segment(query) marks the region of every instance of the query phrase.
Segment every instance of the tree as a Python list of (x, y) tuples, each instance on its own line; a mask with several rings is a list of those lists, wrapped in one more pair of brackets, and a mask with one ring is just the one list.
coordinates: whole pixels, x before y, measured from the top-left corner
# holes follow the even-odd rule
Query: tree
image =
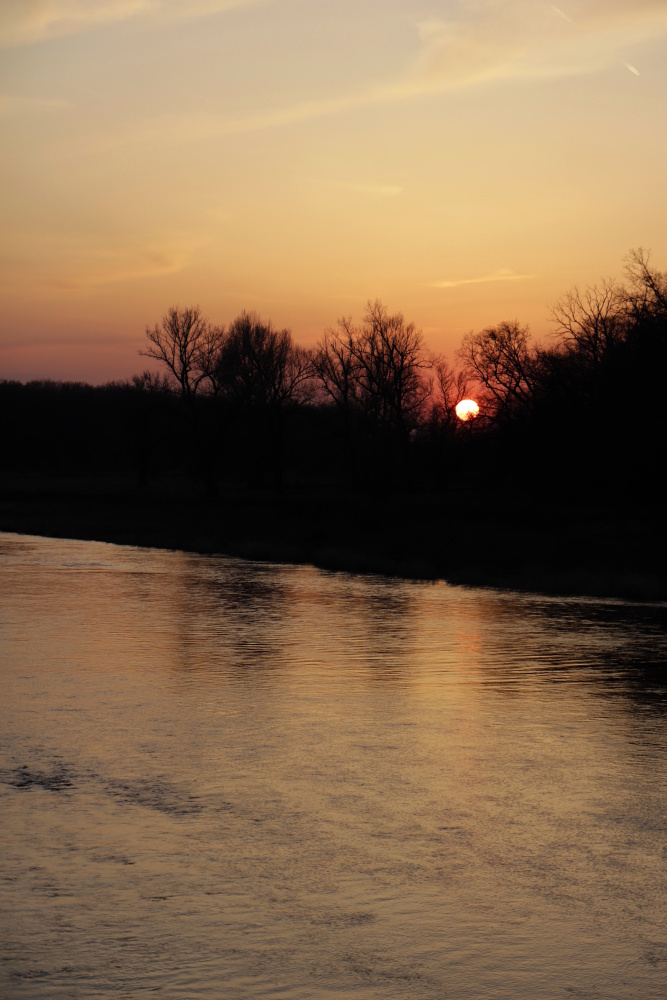
[(352, 323), (352, 317), (339, 319), (337, 330), (331, 329), (326, 330), (322, 341), (313, 355), (313, 370), (325, 394), (334, 404), (348, 415), (350, 411), (360, 403), (359, 394), (357, 351), (356, 342), (358, 333)]
[(477, 385), (488, 413), (496, 417), (508, 416), (531, 401), (536, 387), (537, 377), (534, 352), (529, 347), (530, 333), (528, 327), (521, 327), (517, 321), (504, 322), (476, 334), (471, 332), (465, 336), (461, 347), (457, 353), (464, 378)]
[(217, 437), (217, 414), (211, 405), (204, 407), (197, 401), (201, 395), (217, 395), (220, 387), (217, 376), (219, 356), (226, 339), (225, 328), (212, 326), (202, 315), (199, 307), (182, 309), (172, 306), (156, 327), (145, 329), (149, 346), (139, 354), (158, 360), (166, 369), (166, 378), (170, 386), (178, 391), (188, 413), (188, 458), (197, 477), (202, 477), (207, 495), (217, 495), (218, 466), (212, 457), (216, 453), (215, 441)]
[(413, 323), (406, 324), (402, 313), (390, 315), (381, 301), (368, 302), (361, 326), (355, 326), (351, 317), (339, 319), (337, 329), (327, 329), (313, 356), (313, 371), (324, 393), (336, 407), (342, 419), (342, 428), (346, 443), (350, 470), (355, 477), (362, 469), (364, 478), (376, 463), (379, 477), (400, 477), (406, 457), (410, 434), (422, 421), (431, 389), (430, 362), (423, 345), (422, 334)]
[(283, 470), (284, 416), (286, 411), (307, 397), (311, 368), (309, 352), (294, 345), (290, 330), (274, 328), (270, 321), (263, 322), (257, 314), (243, 312), (230, 326), (218, 356), (215, 375), (221, 396), (228, 406), (228, 414), (234, 423), (234, 438), (237, 450), (237, 460), (254, 483), (263, 484), (269, 475), (277, 486), (281, 486)]
[(467, 377), (463, 371), (455, 372), (443, 355), (433, 355), (431, 359), (432, 370), (434, 375), (430, 419), (432, 426), (451, 429), (457, 427), (456, 405), (468, 395)]
[(146, 487), (153, 456), (157, 449), (162, 435), (166, 408), (165, 404), (173, 400), (168, 379), (161, 373), (145, 370), (139, 375), (134, 375), (131, 380), (133, 395), (135, 417), (133, 421), (129, 443), (129, 450), (135, 455), (137, 471), (137, 483), (140, 488)]
[(355, 328), (350, 317), (339, 320), (337, 330), (327, 330), (314, 356), (314, 370), (325, 392), (335, 404), (346, 411), (355, 410), (362, 412), (374, 427), (403, 435), (417, 425), (423, 415), (430, 388), (428, 377), (429, 362), (423, 344), (422, 334), (412, 322), (406, 325), (402, 313), (391, 315), (380, 301), (368, 302), (362, 325)]
[(591, 365), (598, 365), (603, 362), (625, 337), (626, 325), (626, 291), (612, 280), (604, 278), (601, 284), (588, 287), (583, 294), (576, 287), (564, 296), (552, 309), (552, 318), (556, 326), (556, 333), (568, 350), (578, 354)]
[(357, 342), (358, 379), (365, 408), (376, 424), (404, 435), (418, 424), (424, 412), (424, 407), (430, 391), (430, 384), (426, 376), (429, 366), (423, 344), (422, 334), (413, 323), (405, 324), (402, 313), (389, 315), (384, 305), (377, 300), (368, 303), (361, 334)]
[(193, 407), (195, 397), (200, 389), (207, 389), (215, 394), (219, 388), (216, 375), (218, 357), (225, 339), (224, 327), (213, 327), (202, 315), (199, 307), (182, 309), (172, 306), (164, 316), (160, 325), (156, 324), (153, 329), (147, 327), (146, 334), (149, 344), (140, 354), (158, 361), (167, 368), (167, 377), (188, 404)]
[(170, 391), (169, 379), (161, 373), (157, 373), (146, 369), (140, 374), (135, 374), (131, 379), (131, 384), (134, 389), (141, 393), (151, 396), (159, 395)]
[(231, 325), (217, 356), (214, 377), (217, 385), (230, 401), (245, 407), (276, 408), (299, 400), (311, 375), (310, 357), (307, 351), (294, 345), (290, 330), (276, 330), (270, 321), (264, 322), (254, 313), (243, 312)]
[(647, 318), (651, 322), (660, 317), (663, 321), (667, 315), (667, 273), (658, 272), (650, 264), (651, 253), (641, 248), (630, 251), (626, 259), (625, 273), (629, 286), (623, 290), (626, 308), (630, 319), (635, 323), (646, 322)]
[(357, 375), (358, 367), (356, 357), (355, 343), (357, 332), (352, 322), (352, 317), (339, 319), (337, 329), (327, 329), (320, 344), (312, 354), (312, 367), (315, 379), (319, 384), (325, 396), (335, 408), (341, 421), (340, 429), (346, 452), (348, 472), (352, 479), (358, 478), (359, 470), (355, 422), (360, 411), (360, 391)]

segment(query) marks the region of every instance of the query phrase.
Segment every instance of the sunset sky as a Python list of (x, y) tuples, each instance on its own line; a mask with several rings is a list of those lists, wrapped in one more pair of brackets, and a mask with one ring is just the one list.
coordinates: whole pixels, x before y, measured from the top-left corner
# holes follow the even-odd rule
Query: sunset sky
[(145, 332), (172, 305), (199, 305), (212, 322), (227, 323), (245, 307), (292, 329), (297, 342), (312, 345), (341, 314), (360, 318), (367, 298), (379, 298), (422, 328), (429, 346), (452, 354), (467, 330), (514, 318), (529, 324), (538, 339), (548, 335), (550, 306), (573, 285), (621, 274), (624, 255), (633, 247), (651, 248), (654, 266), (667, 271), (667, 0), (425, 0), (2, 0), (0, 10), (1, 247), (0, 378), (68, 378), (97, 382), (128, 377), (146, 365), (137, 355)]

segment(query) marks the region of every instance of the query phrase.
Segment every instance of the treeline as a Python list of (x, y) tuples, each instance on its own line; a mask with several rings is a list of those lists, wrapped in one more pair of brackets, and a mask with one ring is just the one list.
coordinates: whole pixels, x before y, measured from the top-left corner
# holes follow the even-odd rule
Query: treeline
[[(68, 383), (0, 383), (0, 416), (4, 429), (4, 472), (40, 476), (129, 477), (140, 487), (176, 479), (214, 495), (228, 484), (266, 488), (307, 485), (322, 488), (339, 485), (396, 491), (453, 487), (483, 487), (490, 497), (504, 488), (571, 493), (596, 491), (621, 498), (657, 490), (665, 460), (665, 373), (667, 369), (667, 276), (652, 268), (649, 255), (640, 250), (628, 255), (623, 284), (607, 281), (584, 292), (573, 290), (554, 307), (555, 335), (550, 345), (532, 345), (528, 329), (513, 320), (466, 336), (453, 361), (429, 352), (418, 329), (377, 302), (369, 303), (361, 324), (343, 318), (309, 351), (295, 344), (289, 332), (246, 312), (226, 327), (209, 324), (198, 309), (171, 308), (159, 324), (146, 330), (145, 355), (159, 364), (128, 382), (98, 387)], [(456, 418), (455, 405), (467, 395), (479, 402), (479, 418), (463, 422)]]

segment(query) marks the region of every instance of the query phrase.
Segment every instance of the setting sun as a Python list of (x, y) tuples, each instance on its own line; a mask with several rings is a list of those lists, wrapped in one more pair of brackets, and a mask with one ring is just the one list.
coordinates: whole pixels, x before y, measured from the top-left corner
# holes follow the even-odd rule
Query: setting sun
[(5, 428), (0, 476), (0, 788), (3, 811), (0, 875), (12, 917), (0, 936), (0, 997), (115, 996), (152, 991), (216, 1000), (219, 996), (453, 997), (545, 1000), (549, 996), (667, 997), (667, 873), (661, 817), (667, 814), (667, 641), (667, 526), (658, 478), (665, 465), (667, 358), (667, 0), (67, 0), (0, 0), (0, 422)]
[[(464, 333), (518, 315), (540, 341), (549, 334), (548, 309), (571, 283), (585, 285), (616, 270), (625, 252), (641, 240), (662, 261), (667, 255), (667, 200), (661, 197), (664, 167), (667, 7), (662, 0), (580, 0), (570, 8), (522, 2), (334, 2), (231, 0), (7, 0), (0, 4), (0, 126), (2, 130), (0, 364), (3, 378), (105, 381), (132, 377), (146, 325), (172, 304), (199, 305), (214, 323), (228, 323), (244, 309), (262, 313), (308, 348), (340, 317), (358, 313), (367, 299), (380, 299), (413, 319), (434, 352), (453, 353)], [(492, 171), (487, 168), (489, 148), (497, 151)]]
[(465, 422), (475, 418), (479, 415), (479, 406), (473, 399), (463, 399), (457, 404), (455, 409), (458, 419)]

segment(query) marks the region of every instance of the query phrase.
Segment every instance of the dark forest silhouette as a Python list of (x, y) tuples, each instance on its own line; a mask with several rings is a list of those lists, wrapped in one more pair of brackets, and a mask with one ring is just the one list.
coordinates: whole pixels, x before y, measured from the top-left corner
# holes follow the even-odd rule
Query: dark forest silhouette
[[(429, 352), (418, 329), (377, 301), (369, 303), (360, 325), (344, 317), (309, 351), (295, 344), (290, 332), (245, 312), (226, 327), (212, 325), (197, 308), (171, 308), (159, 324), (147, 329), (143, 354), (158, 364), (127, 382), (97, 387), (74, 383), (0, 382), (0, 414), (6, 431), (3, 464), (6, 497), (48, 483), (62, 492), (85, 480), (88, 496), (137, 495), (153, 514), (158, 542), (231, 551), (240, 537), (250, 555), (254, 537), (288, 542), (286, 553), (299, 557), (327, 549), (330, 563), (350, 563), (355, 549), (386, 553), (382, 569), (412, 561), (415, 573), (434, 555), (437, 565), (465, 557), (465, 542), (443, 539), (442, 517), (454, 517), (467, 526), (469, 547), (476, 560), (521, 562), (514, 543), (532, 524), (539, 545), (549, 548), (549, 527), (538, 519), (563, 517), (589, 535), (606, 519), (662, 525), (660, 492), (666, 440), (664, 379), (667, 371), (667, 275), (655, 270), (646, 251), (636, 250), (627, 257), (624, 284), (607, 280), (583, 292), (574, 288), (553, 308), (554, 334), (550, 344), (532, 344), (529, 330), (514, 320), (466, 336), (452, 363)], [(466, 394), (479, 401), (480, 417), (464, 423), (455, 417), (455, 406)], [(2, 518), (7, 526), (19, 522), (10, 498)], [(122, 537), (132, 541), (131, 514), (126, 504)], [(484, 523), (497, 539), (484, 549)], [(206, 543), (193, 537), (206, 521)], [(299, 524), (309, 546), (300, 551)], [(214, 502), (226, 523), (216, 523)]]

